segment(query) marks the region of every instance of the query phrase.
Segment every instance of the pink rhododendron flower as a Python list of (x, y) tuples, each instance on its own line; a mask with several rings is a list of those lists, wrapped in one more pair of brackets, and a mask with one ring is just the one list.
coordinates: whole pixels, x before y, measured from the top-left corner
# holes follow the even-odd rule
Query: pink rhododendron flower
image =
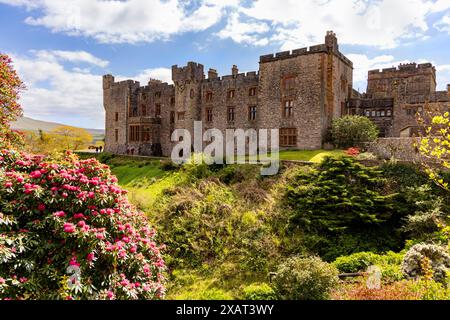
[(40, 211), (45, 211), (46, 207), (44, 204), (39, 204), (38, 209)]
[(75, 232), (76, 231), (75, 226), (71, 223), (65, 223), (64, 226), (64, 232), (71, 233)]

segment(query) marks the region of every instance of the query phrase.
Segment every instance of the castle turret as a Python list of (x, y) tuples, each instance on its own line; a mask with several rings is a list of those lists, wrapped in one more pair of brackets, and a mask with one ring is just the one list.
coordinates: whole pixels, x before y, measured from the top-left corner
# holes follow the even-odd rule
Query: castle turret
[(233, 65), (232, 69), (232, 73), (233, 77), (236, 77), (238, 75), (239, 71), (238, 67), (235, 65)]
[(214, 79), (218, 78), (218, 75), (217, 70), (210, 68), (208, 72), (208, 79)]
[(104, 90), (109, 89), (113, 86), (112, 85), (115, 81), (115, 77), (109, 74), (103, 76), (103, 88)]
[(450, 98), (450, 84), (447, 84), (447, 90), (449, 98)]
[(183, 67), (179, 67), (176, 65), (172, 66), (172, 79), (174, 83), (195, 82), (199, 82), (205, 79), (204, 72), (204, 65), (193, 62), (188, 62), (187, 66)]

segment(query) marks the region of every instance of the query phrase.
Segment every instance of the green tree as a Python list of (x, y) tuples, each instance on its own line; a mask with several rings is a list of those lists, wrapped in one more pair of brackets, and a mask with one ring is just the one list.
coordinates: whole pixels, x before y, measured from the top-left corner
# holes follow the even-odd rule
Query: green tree
[(78, 150), (83, 147), (91, 143), (92, 143), (93, 139), (92, 135), (84, 129), (68, 126), (59, 126), (51, 131), (51, 133), (56, 135), (58, 135), (54, 137), (58, 145), (67, 150)]
[(379, 136), (379, 131), (376, 125), (368, 118), (363, 116), (349, 115), (333, 120), (331, 133), (334, 144), (340, 148), (361, 147), (365, 143), (374, 141)]

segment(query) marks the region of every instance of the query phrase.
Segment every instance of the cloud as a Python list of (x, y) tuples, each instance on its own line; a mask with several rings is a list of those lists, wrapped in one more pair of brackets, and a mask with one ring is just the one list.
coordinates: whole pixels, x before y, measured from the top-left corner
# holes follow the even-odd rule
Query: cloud
[[(26, 85), (27, 89), (22, 93), (20, 101), (24, 109), (26, 116), (61, 122), (76, 126), (98, 128), (104, 128), (104, 117), (102, 83), (102, 70), (93, 74), (89, 68), (82, 68), (77, 65), (73, 67), (63, 63), (68, 61), (72, 64), (87, 63), (97, 66), (106, 66), (108, 62), (85, 52), (73, 51), (39, 51), (33, 50), (27, 55), (18, 55), (10, 54), (19, 75)], [(171, 81), (171, 70), (164, 68), (155, 68), (141, 71), (134, 75), (126, 77), (117, 77), (124, 79), (133, 79), (141, 81), (142, 85), (146, 84), (150, 78), (156, 78), (167, 82)]]
[(224, 29), (217, 33), (217, 36), (222, 39), (230, 38), (238, 43), (248, 44), (252, 44), (258, 46), (263, 46), (268, 44), (269, 40), (266, 38), (261, 38), (261, 35), (266, 34), (270, 29), (267, 23), (261, 22), (244, 22), (240, 21), (239, 13), (233, 13), (229, 18), (226, 26)]
[(278, 0), (256, 0), (250, 6), (240, 8), (239, 11), (246, 17), (270, 23), (273, 34), (270, 40), (275, 43), (279, 43), (283, 50), (292, 49), (323, 42), (323, 38), (327, 30), (333, 30), (338, 34), (340, 43), (351, 45), (364, 45), (382, 48), (394, 48), (401, 44), (404, 39), (423, 39), (429, 28), (427, 20), (428, 15), (435, 12), (440, 12), (449, 8), (450, 4), (449, 0), (438, 0), (437, 2), (429, 0), (382, 0), (376, 1), (354, 0), (342, 0), (286, 1), (282, 2)]
[(450, 14), (446, 14), (441, 20), (434, 24), (434, 27), (438, 30), (442, 32), (446, 32), (450, 34)]
[(26, 18), (25, 22), (31, 25), (47, 27), (54, 32), (60, 32), (74, 36), (83, 36), (93, 38), (102, 43), (127, 43), (150, 42), (157, 40), (168, 40), (172, 35), (191, 31), (201, 31), (207, 29), (220, 21), (224, 12), (224, 8), (237, 5), (239, 1), (225, 0), (220, 2), (208, 0), (201, 2), (199, 6), (192, 8), (191, 1), (173, 0), (129, 0), (125, 1), (81, 0), (76, 1), (70, 0), (40, 0), (36, 1), (20, 0), (0, 0), (0, 3), (4, 3), (17, 6), (23, 6), (30, 10), (35, 10), (36, 14)]

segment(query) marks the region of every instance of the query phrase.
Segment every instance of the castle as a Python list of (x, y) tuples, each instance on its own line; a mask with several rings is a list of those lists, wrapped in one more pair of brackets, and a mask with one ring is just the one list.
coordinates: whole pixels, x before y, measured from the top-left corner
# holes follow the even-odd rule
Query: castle
[(132, 80), (116, 82), (112, 75), (104, 75), (103, 80), (104, 104), (106, 119), (105, 151), (120, 154), (130, 153), (144, 155), (169, 156), (175, 143), (171, 141), (171, 134), (176, 129), (187, 129), (193, 135), (195, 121), (203, 121), (203, 130), (215, 128), (223, 132), (227, 129), (279, 129), (280, 148), (307, 149), (321, 149), (326, 139), (332, 120), (346, 114), (359, 114), (368, 116), (379, 126), (382, 136), (412, 136), (417, 128), (415, 114), (426, 106), (447, 107), (450, 100), (450, 91), (436, 92), (436, 69), (430, 64), (413, 64), (401, 65), (397, 68), (369, 71), (367, 94), (361, 94), (353, 89), (353, 63), (340, 52), (336, 35), (331, 31), (326, 34), (325, 43), (307, 48), (261, 56), (259, 72), (240, 73), (237, 67), (233, 66), (231, 75), (219, 77), (216, 70), (209, 69), (206, 79), (203, 65), (191, 61), (184, 67), (172, 66), (173, 86), (151, 78), (147, 86), (141, 87), (140, 83)]

